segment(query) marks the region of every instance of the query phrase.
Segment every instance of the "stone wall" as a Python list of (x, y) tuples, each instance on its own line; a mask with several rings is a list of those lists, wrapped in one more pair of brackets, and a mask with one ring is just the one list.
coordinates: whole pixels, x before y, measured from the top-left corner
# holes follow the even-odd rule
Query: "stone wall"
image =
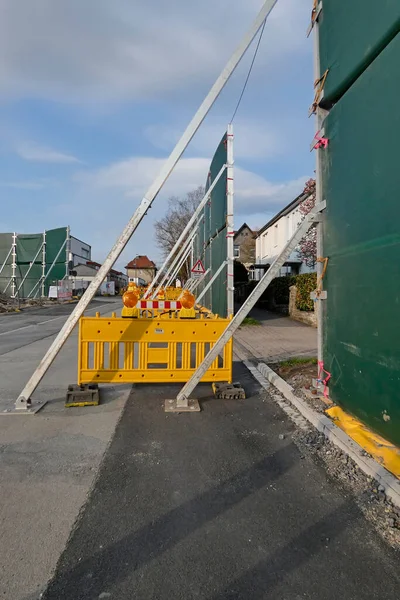
[(314, 302), (315, 310), (310, 312), (298, 310), (296, 306), (297, 286), (290, 286), (289, 309), (289, 316), (294, 320), (299, 321), (308, 325), (315, 327), (317, 327), (317, 322), (318, 302)]

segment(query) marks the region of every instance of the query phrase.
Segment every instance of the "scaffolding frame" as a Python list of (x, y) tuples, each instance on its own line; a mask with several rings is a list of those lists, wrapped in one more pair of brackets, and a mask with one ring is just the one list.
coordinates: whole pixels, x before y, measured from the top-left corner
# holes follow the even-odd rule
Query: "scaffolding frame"
[(15, 411), (24, 411), (33, 410), (31, 396), (44, 376), (73, 330), (101, 284), (131, 238), (182, 155), (222, 91), (253, 40), (276, 4), (277, 0), (266, 0), (260, 10), (256, 18), (244, 36), (189, 124), (167, 160), (152, 183), (135, 212), (116, 241), (92, 282), (50, 346), (40, 363), (22, 390), (15, 403)]
[(319, 212), (325, 208), (325, 203), (315, 205), (314, 209), (308, 213), (282, 251), (276, 258), (270, 268), (264, 275), (250, 295), (245, 301), (224, 331), (215, 344), (209, 351), (202, 362), (194, 373), (178, 394), (175, 400), (171, 404), (171, 400), (166, 400), (165, 405), (166, 410), (174, 412), (193, 410), (199, 410), (197, 401), (194, 399), (189, 399), (190, 395), (201, 380), (212, 364), (222, 352), (225, 345), (230, 339), (271, 282), (278, 274), (280, 269), (286, 261), (299, 242), (304, 236), (312, 225), (320, 219)]
[[(42, 237), (41, 238), (40, 246), (30, 262), (28, 268), (20, 280), (17, 274), (17, 268), (19, 264), (18, 257), (18, 239), (20, 234), (13, 232), (11, 246), (3, 263), (0, 268), (0, 275), (6, 266), (11, 267), (11, 274), (3, 290), (5, 294), (11, 285), (11, 292), (10, 297), (13, 299), (21, 298), (20, 292), (34, 266), (41, 265), (41, 274), (32, 288), (25, 297), (30, 298), (45, 297), (45, 285), (64, 248), (70, 244), (70, 229), (68, 225), (67, 229), (66, 238), (60, 247), (55, 258), (46, 272), (47, 263), (46, 259), (47, 243), (47, 230), (40, 234), (34, 234)], [(66, 261), (66, 274), (64, 278), (68, 275), (68, 261)], [(41, 254), (41, 262), (36, 262)], [(8, 262), (11, 255), (11, 263)], [(67, 251), (67, 260), (69, 256)]]

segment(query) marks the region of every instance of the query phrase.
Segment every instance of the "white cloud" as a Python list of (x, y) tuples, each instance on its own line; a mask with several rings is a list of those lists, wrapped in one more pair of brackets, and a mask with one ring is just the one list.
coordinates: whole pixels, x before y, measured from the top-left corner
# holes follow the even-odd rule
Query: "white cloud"
[[(127, 221), (131, 216), (157, 173), (164, 163), (163, 159), (148, 157), (132, 157), (92, 171), (82, 171), (75, 176), (76, 189), (74, 206), (64, 206), (62, 210), (63, 214), (79, 214), (72, 233), (83, 239), (87, 233), (85, 224), (89, 217), (91, 223), (90, 242), (96, 250), (95, 260), (103, 260)], [(262, 225), (274, 214), (299, 194), (308, 176), (287, 182), (273, 183), (251, 171), (236, 166), (235, 171), (235, 221), (238, 226), (245, 220), (253, 225)], [(125, 263), (136, 254), (146, 254), (154, 259), (159, 259), (160, 253), (154, 239), (154, 221), (163, 216), (167, 206), (167, 198), (171, 195), (182, 195), (200, 185), (204, 185), (210, 162), (209, 158), (182, 158), (159, 196), (137, 230), (117, 266), (122, 269)]]
[(17, 144), (16, 149), (16, 153), (25, 160), (35, 162), (68, 164), (81, 162), (77, 158), (71, 155), (63, 153), (48, 147), (42, 146), (33, 142), (26, 141)]
[(48, 186), (52, 182), (47, 179), (38, 179), (40, 180), (24, 181), (25, 180), (17, 181), (0, 181), (0, 186), (3, 187), (22, 190), (28, 190), (32, 191), (37, 190), (41, 190)]
[[(263, 0), (238, 0), (233, 5), (231, 0), (177, 0), (170, 6), (163, 0), (62, 0), (2, 0), (0, 11), (0, 93), (4, 96), (35, 96), (70, 101), (87, 100), (98, 103), (114, 100), (135, 99), (192, 88), (197, 85), (210, 84), (222, 67), (261, 7)], [(284, 60), (294, 52), (309, 52), (309, 45), (305, 38), (304, 31), (309, 15), (309, 0), (280, 0), (271, 15), (266, 28), (258, 63), (265, 66), (265, 77), (270, 69), (280, 69)]]
[[(234, 127), (234, 151), (235, 159), (263, 160), (281, 155), (287, 150), (282, 133), (278, 128), (283, 126), (270, 121), (268, 117), (261, 119), (242, 118)], [(206, 121), (197, 132), (190, 145), (191, 151), (204, 156), (212, 156), (227, 127), (226, 119), (213, 117)], [(154, 125), (146, 128), (145, 135), (155, 147), (165, 150), (170, 150), (178, 140), (182, 132), (178, 129), (170, 126)]]
[[(164, 163), (164, 159), (148, 157), (133, 157), (90, 172), (82, 172), (76, 176), (76, 182), (87, 191), (91, 190), (93, 197), (98, 199), (103, 193), (107, 199), (111, 194), (114, 198), (123, 196), (130, 198), (134, 197), (138, 203), (145, 193)], [(305, 181), (310, 177), (306, 175), (292, 181), (274, 183), (253, 172), (236, 166), (234, 171), (235, 181), (236, 213), (249, 215), (280, 210), (287, 203), (297, 196), (303, 188)], [(162, 214), (166, 206), (165, 200), (171, 195), (182, 195), (205, 183), (206, 176), (210, 162), (208, 158), (183, 158), (178, 164), (160, 194), (160, 198), (156, 199), (153, 206), (156, 213)]]

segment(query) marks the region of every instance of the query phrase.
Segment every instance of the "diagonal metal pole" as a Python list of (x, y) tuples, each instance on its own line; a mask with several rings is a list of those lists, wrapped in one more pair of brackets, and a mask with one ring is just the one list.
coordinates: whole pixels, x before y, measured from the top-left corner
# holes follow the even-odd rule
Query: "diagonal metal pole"
[[(176, 255), (170, 266), (168, 267), (167, 271), (155, 291), (153, 291), (152, 298), (153, 299), (155, 298), (162, 287), (170, 276), (170, 274), (176, 266), (177, 263), (180, 259), (183, 253), (190, 244), (196, 235), (199, 224), (204, 217), (202, 214), (195, 226), (186, 239), (183, 243), (181, 247), (176, 254)], [(166, 264), (165, 261), (159, 272), (160, 273), (165, 267)], [(144, 294), (144, 299), (148, 298), (148, 294)], [(152, 285), (153, 285), (155, 280), (153, 280)]]
[(35, 371), (23, 389), (16, 401), (15, 408), (27, 410), (31, 396), (37, 387), (76, 325), (98, 289), (145, 215), (178, 161), (223, 89), (259, 30), (276, 4), (277, 0), (266, 0), (252, 25), (246, 33), (221, 73), (185, 131), (142, 200), (139, 206), (117, 240), (80, 301), (56, 337)]
[[(181, 260), (180, 261), (176, 266), (174, 270), (170, 276), (166, 287), (168, 287), (176, 276), (177, 276), (184, 263), (187, 259), (190, 254), (191, 248), (189, 243), (181, 256)], [(157, 297), (154, 294), (153, 298)]]
[[(162, 266), (156, 275), (144, 296), (146, 298), (156, 284), (161, 274), (179, 248), (181, 243), (185, 238), (195, 222), (197, 217), (205, 206), (211, 193), (226, 169), (226, 165), (223, 165), (213, 183), (209, 188), (179, 237), (175, 244), (166, 258)], [(163, 284), (163, 280), (158, 287), (156, 293), (156, 295)], [(200, 219), (195, 227), (197, 227), (201, 219)], [(205, 216), (203, 214), (201, 218)]]
[(212, 278), (201, 292), (196, 300), (197, 305), (198, 304), (219, 275), (224, 268), (228, 263), (227, 259), (226, 261), (223, 262), (215, 273)]
[(33, 260), (34, 261), (31, 261), (30, 265), (26, 273), (17, 289), (17, 294), (18, 294), (29, 274), (31, 270), (34, 265), (37, 258), (42, 251), (43, 246), (43, 242), (39, 249)]
[(11, 247), (1, 267), (0, 268), (0, 275), (5, 266), (12, 252), (12, 247)]
[(319, 204), (309, 213), (286, 245), (282, 252), (276, 259), (238, 311), (221, 336), (207, 354), (202, 362), (192, 376), (177, 395), (175, 409), (183, 408), (187, 410), (189, 396), (201, 380), (219, 354), (241, 324), (262, 294), (271, 282), (278, 274), (281, 267), (287, 260), (291, 253), (306, 233), (314, 221), (315, 215), (323, 208)]
[[(60, 255), (67, 243), (67, 240), (64, 240), (64, 242), (60, 248), (58, 252), (44, 278), (44, 281), (48, 278)], [(40, 284), (40, 280), (39, 280), (32, 289), (28, 295), (28, 299), (29, 298)]]
[(185, 260), (188, 257), (191, 251), (191, 246), (197, 234), (196, 228), (195, 230), (194, 228), (187, 240), (182, 246), (181, 250), (177, 254), (173, 262), (169, 268), (163, 280), (152, 295), (153, 300), (156, 296), (156, 295), (163, 285), (165, 285), (165, 287), (169, 287), (179, 271), (184, 261), (178, 267), (178, 262), (182, 257), (185, 252), (186, 252)]

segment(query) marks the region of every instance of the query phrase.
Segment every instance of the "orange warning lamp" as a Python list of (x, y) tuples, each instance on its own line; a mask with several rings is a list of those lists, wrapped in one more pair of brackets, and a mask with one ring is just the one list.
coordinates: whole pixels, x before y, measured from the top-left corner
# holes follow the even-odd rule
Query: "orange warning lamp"
[(158, 299), (161, 300), (165, 300), (166, 295), (165, 294), (165, 290), (162, 288), (161, 288), (158, 293), (157, 296)]
[(186, 309), (190, 309), (194, 307), (195, 303), (195, 299), (194, 295), (187, 290), (184, 290), (181, 297), (181, 303), (182, 307)]
[(128, 308), (135, 308), (140, 296), (140, 293), (137, 287), (134, 283), (130, 283), (128, 287), (128, 290), (124, 293), (122, 298), (124, 306)]

